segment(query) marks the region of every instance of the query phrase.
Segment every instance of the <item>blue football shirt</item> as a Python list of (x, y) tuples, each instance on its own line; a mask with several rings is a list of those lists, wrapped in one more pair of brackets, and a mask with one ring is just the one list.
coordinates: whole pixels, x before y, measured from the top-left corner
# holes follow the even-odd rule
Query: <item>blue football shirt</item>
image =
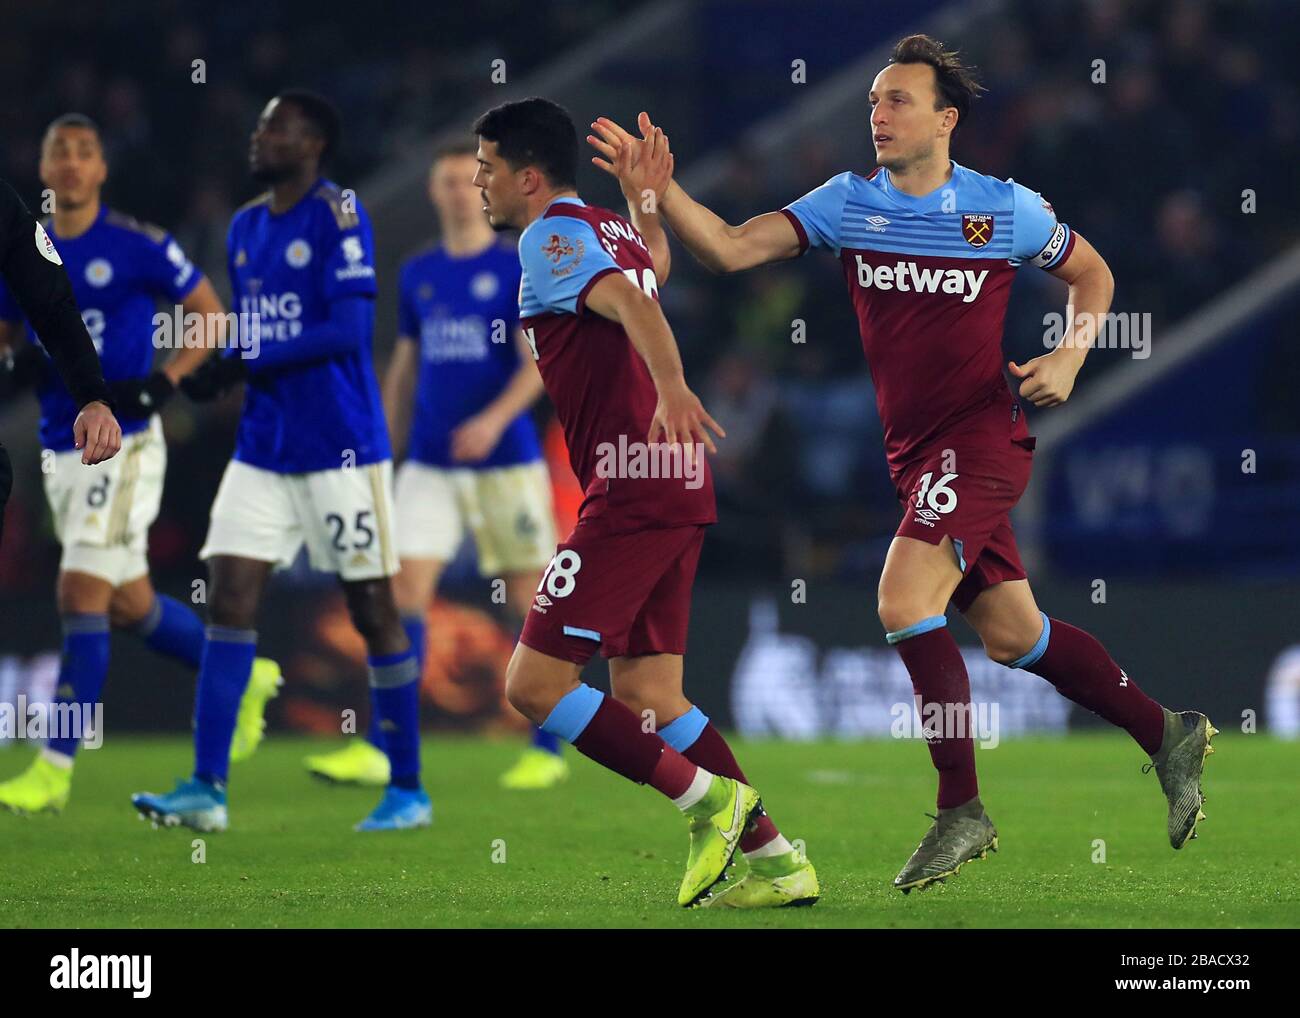
[[(352, 296), (375, 297), (376, 287), (372, 231), (368, 217), (357, 196), (322, 178), (293, 207), (277, 215), (271, 212), (269, 192), (235, 212), (228, 234), (228, 267), (237, 311), (241, 317), (256, 315), (260, 344), (303, 342), (308, 329), (328, 320), (331, 301)], [(372, 360), (373, 306), (358, 349), (249, 376), (234, 458), (251, 465), (280, 473), (302, 473), (375, 463), (391, 457), (385, 418)]]
[[(204, 278), (166, 231), (103, 207), (90, 228), (76, 238), (60, 238), (51, 218), (42, 222), (54, 242), (70, 278), (83, 319), (100, 357), (106, 382), (144, 378), (151, 372), (155, 354), (154, 317), (159, 299), (179, 305)], [(45, 448), (64, 452), (75, 447), (72, 426), (80, 409), (48, 360), (37, 388), (41, 409), (40, 436)], [(0, 319), (19, 322), (24, 316), (11, 295), (0, 282)], [(148, 419), (120, 421), (125, 436), (148, 428)], [(28, 325), (28, 337), (40, 342)]]
[(452, 460), (449, 438), (457, 426), (489, 405), (506, 387), (521, 364), (515, 338), (521, 270), (514, 244), (502, 242), (469, 257), (453, 257), (441, 246), (412, 257), (401, 268), (399, 292), (399, 322), (401, 334), (417, 342), (420, 363), (410, 437), (409, 458), (436, 467), (494, 468), (535, 461), (541, 456), (537, 433), (528, 412), (522, 413), (507, 426), (494, 450), (483, 460), (472, 464)]

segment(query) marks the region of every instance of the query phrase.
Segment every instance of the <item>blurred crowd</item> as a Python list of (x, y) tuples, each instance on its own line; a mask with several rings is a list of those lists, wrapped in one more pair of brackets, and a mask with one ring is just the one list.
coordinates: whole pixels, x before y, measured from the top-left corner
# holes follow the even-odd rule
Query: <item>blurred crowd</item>
[(138, 0), (109, 5), (98, 0), (62, 0), (23, 7), (5, 5), (0, 43), (0, 92), (10, 100), (0, 105), (0, 174), (26, 196), (39, 192), (36, 170), (42, 130), (58, 114), (77, 110), (95, 118), (103, 130), (111, 174), (108, 194), (115, 205), (141, 218), (167, 225), (201, 266), (224, 266), (224, 232), (232, 210), (248, 198), (247, 141), (262, 105), (282, 87), (309, 87), (331, 98), (342, 114), (347, 139), (330, 171), (338, 179), (359, 180), (466, 111), (484, 105), (494, 88), (487, 71), (499, 59), (509, 80), (524, 76), (586, 34), (598, 30), (620, 10), (616, 0), (555, 5), (547, 18), (520, 19), (514, 0), (487, 0), (468, 6), (440, 5), (425, 10), (394, 0), (376, 0), (361, 6), (290, 0), (267, 4), (209, 4), (188, 0)]
[[(1294, 58), (1299, 4), (1279, 0), (1010, 0), (990, 7), (958, 42), (988, 89), (953, 149), (960, 163), (1038, 189), (1108, 259), (1117, 280), (1115, 310), (1151, 313), (1156, 337), (1296, 240), (1296, 219), (1281, 206), (1300, 160), (1300, 63)], [(106, 6), (96, 0), (63, 0), (55, 6), (6, 10), (0, 41), (0, 94), (22, 99), (0, 104), (0, 174), (32, 196), (40, 133), (51, 117), (71, 109), (87, 112), (102, 125), (112, 170), (108, 194), (114, 205), (170, 227), (193, 258), (219, 278), (224, 274), (224, 232), (231, 210), (247, 196), (246, 138), (263, 102), (288, 83), (316, 88), (339, 104), (348, 130), (335, 178), (360, 179), (490, 98), (484, 67), (508, 53), (510, 75), (525, 75), (627, 12), (616, 0), (550, 5), (545, 18), (520, 18), (514, 0), (437, 7), (435, 17), (412, 17), (409, 5), (377, 2), (346, 18), (321, 18), (319, 3), (197, 6), (184, 0), (155, 0)], [(897, 506), (884, 464), (873, 393), (838, 263), (817, 253), (781, 269), (724, 278), (708, 276), (682, 252), (663, 298), (698, 392), (729, 435), (714, 461), (723, 526), (706, 545), (703, 571), (730, 576), (873, 576), (897, 521)], [(772, 161), (736, 146), (723, 182), (702, 198), (732, 223), (781, 206), (842, 169), (870, 170), (865, 80), (858, 118), (835, 132), (800, 138), (797, 160)], [(228, 448), (237, 401), (210, 415), (178, 414), (168, 422), (174, 444), (165, 511), (154, 533), (155, 559), (190, 569), (206, 523), (206, 503), (224, 463), (203, 447)], [(1041, 273), (1024, 272), (1017, 281), (1007, 328), (1007, 354), (1020, 361), (1043, 352), (1042, 314), (1063, 307), (1065, 287)], [(39, 495), (27, 484), (18, 527), (39, 528)], [(1121, 360), (1113, 351), (1091, 356), (1082, 385)], [(0, 586), (30, 574), (12, 555), (0, 564)], [(661, 87), (690, 95), (691, 79), (676, 76)], [(709, 97), (696, 94), (698, 118), (711, 116)], [(806, 6), (787, 0), (792, 19)], [(1258, 211), (1242, 211), (1251, 191)]]

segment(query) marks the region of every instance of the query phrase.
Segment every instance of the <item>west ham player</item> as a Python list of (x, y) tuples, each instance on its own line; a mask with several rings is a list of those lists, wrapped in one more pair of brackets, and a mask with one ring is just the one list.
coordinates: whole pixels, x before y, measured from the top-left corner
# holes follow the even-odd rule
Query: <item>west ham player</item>
[(228, 235), (228, 269), (241, 316), (247, 315), (259, 342), (240, 346), (256, 355), (209, 359), (182, 387), (194, 398), (210, 398), (246, 376), (247, 388), (235, 453), (217, 493), (202, 557), (210, 562), (209, 623), (197, 691), (194, 776), (166, 795), (134, 795), (136, 809), (158, 822), (218, 831), (227, 827), (226, 759), (239, 698), (248, 682), (256, 641), (256, 612), (270, 570), (290, 565), (305, 542), (312, 566), (339, 576), (353, 623), (367, 643), (373, 711), (381, 718), (391, 777), (381, 803), (356, 829), (373, 831), (431, 824), (432, 807), (419, 782), (418, 669), (394, 602), (389, 578), (398, 568), (392, 537), (391, 463), (384, 415), (371, 358), (375, 279), (370, 222), (357, 197), (322, 177), (320, 167), (337, 145), (340, 124), (332, 105), (312, 92), (285, 91), (265, 105), (250, 143), (252, 176), (270, 189), (235, 213)]
[[(109, 669), (109, 626), (136, 633), (152, 648), (197, 668), (203, 644), (203, 624), (189, 607), (153, 590), (146, 554), (148, 529), (158, 514), (167, 454), (157, 410), (174, 391), (176, 382), (206, 357), (204, 348), (180, 349), (161, 370), (152, 370), (155, 305), (159, 299), (212, 321), (224, 321), (222, 306), (212, 287), (165, 231), (106, 208), (100, 201), (108, 170), (96, 124), (80, 114), (66, 114), (53, 121), (42, 140), (40, 179), (54, 194), (54, 215), (43, 224), (63, 258), (82, 317), (101, 359), (125, 437), (123, 454), (91, 467), (82, 467), (71, 427), (79, 409), (32, 332), (13, 357), (38, 386), (41, 408), (41, 441), (53, 454), (44, 481), (57, 535), (63, 547), (56, 595), (64, 631), (57, 702), (94, 708)], [(67, 804), (78, 739), (67, 733), (52, 739), (24, 773), (0, 785), (0, 805), (26, 813), (61, 810)], [(261, 660), (240, 711), (240, 732), (232, 754), (237, 760), (251, 754), (262, 734), (262, 709), (280, 681), (275, 663)], [(20, 308), (0, 285), (0, 348), (15, 346), (23, 316)]]
[[(1111, 274), (1091, 244), (1058, 220), (1050, 204), (1020, 184), (978, 174), (949, 160), (949, 142), (980, 89), (958, 58), (928, 36), (914, 35), (901, 40), (870, 90), (871, 126), (878, 166), (871, 174), (842, 173), (786, 208), (731, 227), (672, 183), (656, 190), (662, 215), (685, 246), (713, 271), (733, 272), (796, 257), (811, 247), (827, 248), (842, 262), (877, 394), (889, 466), (904, 512), (880, 579), (878, 609), (889, 643), (899, 651), (924, 706), (970, 704), (969, 676), (943, 614), (950, 601), (976, 629), (990, 658), (1047, 678), (1063, 695), (1129, 732), (1151, 759), (1168, 800), (1168, 836), (1175, 849), (1194, 836), (1203, 798), (1199, 781), (1214, 729), (1200, 712), (1171, 713), (1143, 693), (1093, 636), (1038, 610), (1014, 541), (1008, 515), (1027, 484), (1034, 440), (1001, 371), (1002, 327), (1014, 271), (1028, 262), (1069, 283), (1069, 305), (1080, 317), (1056, 350), (1009, 369), (1020, 381), (1019, 396), (1039, 407), (1055, 406), (1066, 400), (1114, 289)], [(904, 892), (944, 879), (997, 845), (997, 834), (979, 799), (970, 726), (927, 734), (928, 747), (939, 777), (938, 818), (893, 883)], [(631, 138), (612, 121), (597, 122), (597, 165), (616, 174), (613, 156)], [(651, 157), (671, 174), (672, 154), (657, 148)], [(642, 113), (642, 134), (656, 130)]]
[[(542, 393), (542, 380), (518, 328), (519, 261), (514, 243), (497, 238), (483, 214), (480, 195), (473, 182), (477, 166), (473, 142), (446, 146), (433, 160), (427, 187), (442, 230), (440, 244), (409, 259), (401, 268), (399, 287), (399, 334), (385, 380), (385, 401), (394, 448), (408, 453), (396, 476), (396, 536), (401, 569), (392, 584), (405, 629), (421, 661), (425, 644), (425, 615), (443, 570), (455, 554), (467, 529), (473, 533), (480, 574), (504, 581), (507, 610), (520, 628), (556, 541), (548, 471), (528, 409)], [(386, 782), (388, 766), (376, 724), (364, 739), (355, 739), (344, 749), (307, 760), (308, 769), (334, 781)], [(532, 745), (500, 779), (504, 787), (518, 789), (550, 788), (568, 775), (557, 738), (534, 727)]]
[[(690, 851), (678, 903), (747, 907), (812, 903), (819, 894), (815, 873), (771, 823), (720, 735), (682, 691), (682, 671), (691, 589), (705, 528), (716, 520), (712, 483), (700, 445), (714, 449), (708, 429), (723, 435), (686, 384), (675, 342), (655, 296), (668, 271), (667, 246), (653, 215), (632, 214), (647, 236), (619, 215), (585, 204), (576, 193), (577, 136), (567, 112), (549, 100), (533, 98), (497, 106), (477, 120), (479, 185), (492, 227), (521, 229), (521, 325), (565, 433), (572, 466), (586, 494), (574, 532), (560, 545), (543, 575), (507, 673), (507, 695), (514, 706), (543, 728), (610, 769), (669, 797), (689, 817)], [(614, 451), (639, 447), (642, 461), (671, 451), (663, 443), (676, 446), (677, 471), (619, 469)], [(598, 649), (609, 661), (613, 699), (580, 681), (580, 669)], [(744, 881), (716, 892), (738, 846), (747, 854), (751, 870)]]

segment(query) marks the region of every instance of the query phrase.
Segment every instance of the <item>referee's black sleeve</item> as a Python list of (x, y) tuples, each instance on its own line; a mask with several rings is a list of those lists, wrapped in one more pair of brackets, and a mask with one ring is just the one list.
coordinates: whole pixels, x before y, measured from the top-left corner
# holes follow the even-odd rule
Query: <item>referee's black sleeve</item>
[(97, 353), (82, 320), (67, 273), (61, 264), (51, 259), (39, 248), (48, 242), (18, 195), (8, 183), (0, 179), (0, 273), (79, 407), (93, 401), (111, 402)]

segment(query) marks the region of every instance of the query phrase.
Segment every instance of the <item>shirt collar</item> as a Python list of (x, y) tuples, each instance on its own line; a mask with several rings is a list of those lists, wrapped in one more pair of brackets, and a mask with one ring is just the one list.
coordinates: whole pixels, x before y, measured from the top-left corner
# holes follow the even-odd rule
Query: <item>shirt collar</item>
[(959, 165), (950, 159), (950, 177), (930, 192), (919, 196), (912, 195), (899, 190), (893, 183), (888, 171), (882, 167), (882, 180), (883, 190), (893, 199), (901, 205), (918, 209), (937, 204), (941, 201), (945, 190), (955, 186), (961, 169)]

